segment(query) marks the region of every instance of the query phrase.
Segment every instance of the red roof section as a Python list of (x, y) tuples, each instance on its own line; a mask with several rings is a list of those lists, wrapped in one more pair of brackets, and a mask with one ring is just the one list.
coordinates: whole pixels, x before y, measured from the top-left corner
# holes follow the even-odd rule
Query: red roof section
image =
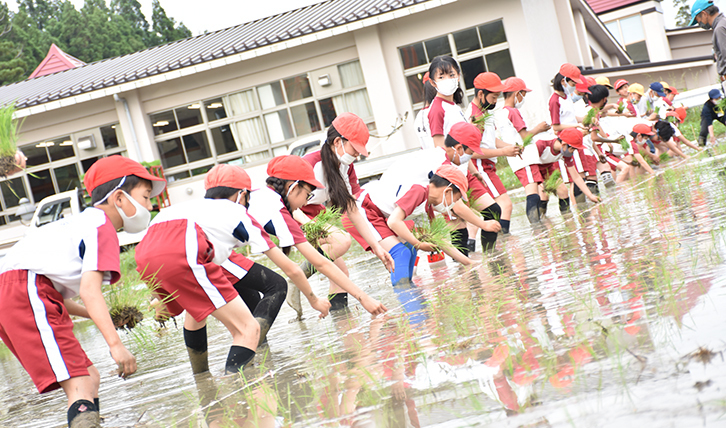
[(85, 63), (59, 49), (55, 44), (52, 44), (47, 55), (30, 76), (29, 79), (59, 72), (77, 67), (85, 64)]
[(587, 2), (596, 14), (599, 14), (613, 10), (623, 7), (642, 2), (647, 0), (586, 0)]

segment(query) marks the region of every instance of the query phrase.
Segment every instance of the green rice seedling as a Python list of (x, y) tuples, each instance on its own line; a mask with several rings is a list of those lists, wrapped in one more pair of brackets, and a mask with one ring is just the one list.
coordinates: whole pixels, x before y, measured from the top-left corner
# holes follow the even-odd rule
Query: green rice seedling
[(586, 115), (583, 120), (582, 124), (586, 127), (590, 127), (593, 123), (594, 120), (597, 116), (600, 110), (601, 109), (591, 108)]
[(483, 132), (487, 123), (492, 116), (492, 114), (488, 112), (484, 112), (482, 115), (476, 118), (475, 119), (472, 115), (472, 123), (477, 126), (479, 130)]
[(436, 216), (428, 222), (424, 221), (414, 227), (412, 231), (414, 235), (419, 241), (433, 245), (438, 250), (451, 247), (455, 247), (451, 239), (451, 228), (442, 216)]
[(555, 170), (545, 181), (543, 185), (545, 192), (555, 195), (558, 187), (559, 188), (563, 183), (561, 172), (559, 170)]
[(17, 120), (13, 118), (16, 111), (15, 104), (11, 103), (0, 108), (0, 177), (6, 177), (22, 166), (16, 158), (17, 149), (18, 131), (22, 124)]
[(320, 248), (320, 240), (326, 239), (331, 233), (333, 228), (343, 229), (342, 218), (341, 220), (342, 213), (339, 208), (329, 207), (320, 213), (309, 222), (302, 225), (303, 230), (309, 243), (317, 249)]
[(523, 138), (523, 141), (522, 148), (526, 148), (528, 146), (533, 143), (533, 139), (534, 135), (532, 134), (528, 134), (527, 136)]
[(626, 138), (622, 137), (618, 141), (621, 146), (621, 148), (627, 152), (629, 150), (631, 146), (629, 142), (628, 142)]
[(618, 105), (617, 109), (617, 113), (619, 114), (622, 114), (625, 108), (625, 105), (623, 101), (621, 100)]

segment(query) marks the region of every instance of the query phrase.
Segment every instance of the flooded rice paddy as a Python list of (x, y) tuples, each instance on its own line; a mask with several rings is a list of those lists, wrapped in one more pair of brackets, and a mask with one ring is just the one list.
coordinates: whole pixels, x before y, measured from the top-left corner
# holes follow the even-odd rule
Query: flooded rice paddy
[[(295, 313), (285, 305), (252, 366), (243, 371), (246, 381), (222, 374), (231, 338), (221, 324), (211, 320), (209, 334), (210, 373), (192, 376), (179, 322), (158, 331), (150, 319), (122, 339), (137, 357), (139, 372), (127, 380), (118, 379), (103, 339), (91, 322), (77, 322), (76, 335), (102, 374), (100, 397), (104, 427), (229, 426), (300, 427), (323, 426), (389, 427), (609, 427), (638, 426), (679, 427), (726, 426), (726, 261), (726, 159), (711, 157), (708, 162), (671, 163), (662, 174), (602, 191), (604, 203), (582, 207), (562, 216), (555, 201), (551, 201), (546, 221), (533, 229), (523, 214), (523, 194), (516, 193), (511, 236), (499, 238), (497, 253), (469, 269), (443, 262), (430, 266), (422, 259), (411, 289), (394, 289), (378, 260), (356, 248), (345, 257), (353, 280), (389, 307), (389, 314), (373, 319), (352, 299), (349, 309), (319, 321), (308, 306), (303, 322), (294, 321)], [(65, 398), (61, 391), (40, 396), (19, 364), (4, 347), (0, 348), (0, 426), (60, 427), (65, 424)], [(317, 275), (310, 280), (318, 295), (326, 295), (328, 281)]]

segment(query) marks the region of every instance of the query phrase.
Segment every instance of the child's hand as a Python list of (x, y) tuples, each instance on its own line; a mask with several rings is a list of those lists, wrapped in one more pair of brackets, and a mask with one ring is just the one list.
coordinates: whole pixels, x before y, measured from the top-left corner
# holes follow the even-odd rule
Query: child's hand
[(589, 200), (595, 203), (597, 203), (601, 202), (601, 201), (600, 197), (593, 194), (594, 193), (589, 193), (587, 196)]
[(416, 249), (427, 252), (435, 252), (438, 250), (437, 247), (429, 243), (419, 242), (415, 247)]
[(124, 379), (136, 372), (137, 368), (136, 362), (136, 358), (126, 349), (122, 343), (118, 343), (110, 348), (111, 356), (118, 365), (118, 375)]
[(488, 220), (484, 222), (486, 226), (482, 229), (489, 232), (499, 232), (501, 229), (501, 224), (496, 220)]
[(369, 296), (364, 296), (360, 301), (363, 306), (370, 314), (374, 316), (385, 313), (387, 309), (382, 303), (377, 300), (372, 298)]
[(319, 318), (325, 318), (328, 314), (331, 307), (331, 303), (327, 300), (321, 299), (314, 295), (313, 298), (309, 300), (311, 307), (319, 312), (320, 312)]

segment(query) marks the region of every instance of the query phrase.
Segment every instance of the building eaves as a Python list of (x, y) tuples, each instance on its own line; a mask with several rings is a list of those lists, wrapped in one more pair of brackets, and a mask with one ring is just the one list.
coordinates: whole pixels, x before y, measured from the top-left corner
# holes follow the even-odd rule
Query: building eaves
[(610, 32), (594, 11), (589, 2), (585, 0), (569, 0), (573, 10), (577, 9), (582, 13), (587, 27), (593, 35), (603, 47), (611, 53), (615, 53), (619, 59), (621, 63), (632, 64), (633, 62), (625, 49)]
[[(414, 13), (457, 0), (328, 0), (322, 2), (228, 28), (121, 56), (107, 59), (60, 72), (0, 87), (0, 104), (15, 101), (17, 109), (27, 109), (55, 101), (99, 91), (103, 92), (74, 101), (68, 100), (69, 104), (121, 92), (117, 87), (124, 85), (125, 90), (131, 89), (255, 57), (272, 51), (273, 46), (276, 51), (354, 30), (365, 25), (374, 25), (387, 14)], [(48, 110), (34, 108), (20, 114), (25, 115)]]

